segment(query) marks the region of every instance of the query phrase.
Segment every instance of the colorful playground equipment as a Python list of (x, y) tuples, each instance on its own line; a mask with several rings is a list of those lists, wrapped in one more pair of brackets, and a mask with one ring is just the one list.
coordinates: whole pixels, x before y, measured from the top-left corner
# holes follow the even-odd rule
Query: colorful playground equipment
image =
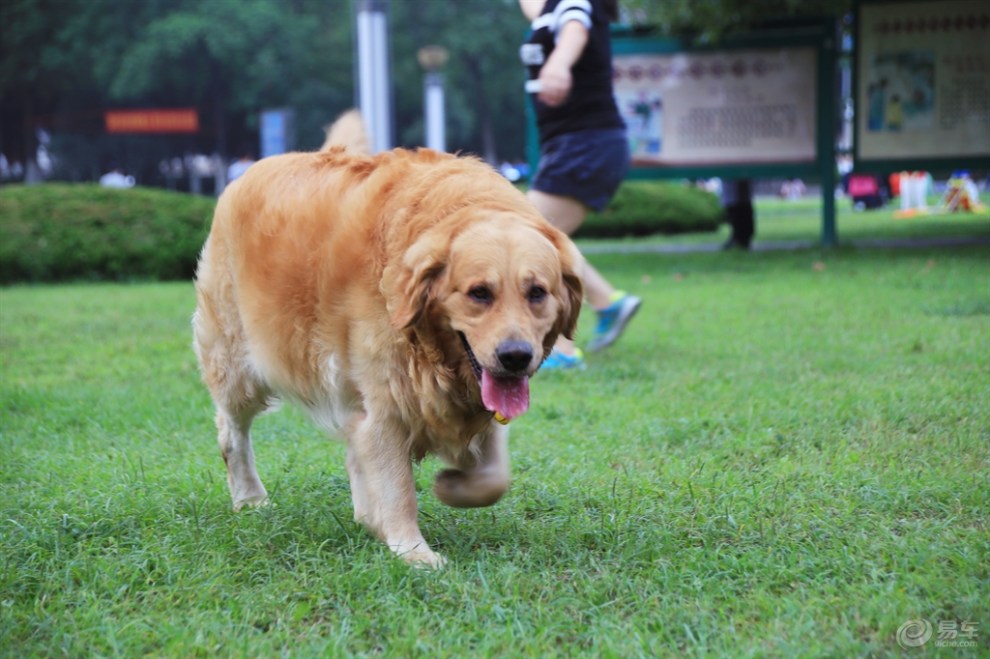
[(918, 215), (941, 214), (964, 212), (984, 214), (988, 212), (987, 206), (980, 203), (978, 187), (966, 171), (955, 171), (948, 180), (946, 189), (936, 206), (931, 209), (926, 202), (932, 187), (931, 177), (927, 172), (902, 172), (898, 175), (899, 179), (900, 209), (894, 213), (894, 218), (908, 218)]

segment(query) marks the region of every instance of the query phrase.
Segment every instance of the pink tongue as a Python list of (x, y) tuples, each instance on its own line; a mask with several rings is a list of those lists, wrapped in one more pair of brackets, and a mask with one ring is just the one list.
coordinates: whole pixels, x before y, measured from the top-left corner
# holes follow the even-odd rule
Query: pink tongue
[(492, 375), (485, 369), (482, 374), (481, 385), (482, 400), (487, 410), (498, 412), (507, 419), (511, 419), (522, 414), (528, 410), (529, 404), (529, 389), (527, 377), (511, 378), (499, 378)]

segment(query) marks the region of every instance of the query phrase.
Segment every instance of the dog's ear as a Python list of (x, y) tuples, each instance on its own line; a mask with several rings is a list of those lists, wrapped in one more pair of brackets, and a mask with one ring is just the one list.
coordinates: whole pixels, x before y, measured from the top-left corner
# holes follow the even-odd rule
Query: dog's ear
[(555, 328), (567, 338), (573, 340), (577, 325), (583, 299), (583, 286), (580, 273), (583, 268), (584, 261), (583, 257), (570, 239), (561, 234), (562, 238), (557, 244), (560, 255), (562, 284), (562, 308)]
[(404, 255), (401, 263), (391, 264), (384, 269), (382, 288), (391, 322), (396, 329), (404, 329), (410, 327), (419, 321), (436, 295), (436, 283), (446, 266), (444, 251), (445, 243), (427, 234), (421, 238), (408, 249)]
[(578, 249), (566, 234), (544, 221), (538, 228), (557, 250), (561, 271), (558, 298), (561, 308), (553, 328), (554, 338), (560, 334), (573, 341), (583, 300), (583, 290), (582, 275), (585, 261)]

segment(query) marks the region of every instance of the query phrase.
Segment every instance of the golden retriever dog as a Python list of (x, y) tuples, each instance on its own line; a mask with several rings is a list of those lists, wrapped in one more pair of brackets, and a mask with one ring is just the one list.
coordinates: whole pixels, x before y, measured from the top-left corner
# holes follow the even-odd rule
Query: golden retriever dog
[(412, 463), (432, 453), (449, 465), (435, 479), (434, 493), (443, 503), (458, 507), (488, 506), (499, 500), (509, 487), (508, 422), (529, 407), (529, 381), (560, 335), (573, 336), (581, 303), (580, 256), (568, 238), (550, 225), (519, 191), (480, 160), (425, 150), (395, 150), (375, 155), (360, 152), (366, 142), (359, 119), (348, 114), (330, 131), (330, 143), (320, 152), (281, 155), (258, 161), (224, 191), (216, 207), (211, 232), (201, 253), (196, 279), (197, 307), (193, 318), (194, 344), (204, 380), (215, 403), (218, 438), (234, 509), (265, 504), (268, 496), (256, 470), (250, 436), (251, 419), (283, 398), (300, 403), (318, 426), (347, 440), (346, 462), (355, 518), (410, 564), (438, 567), (444, 560), (426, 543), (418, 525)]

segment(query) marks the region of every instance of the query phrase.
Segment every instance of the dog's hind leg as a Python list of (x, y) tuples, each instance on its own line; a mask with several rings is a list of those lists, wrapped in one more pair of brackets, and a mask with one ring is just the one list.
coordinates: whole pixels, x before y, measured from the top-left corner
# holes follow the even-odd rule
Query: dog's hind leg
[(228, 483), (234, 510), (239, 511), (245, 506), (256, 507), (267, 503), (268, 496), (255, 467), (253, 450), (250, 435), (250, 426), (254, 416), (263, 408), (233, 414), (226, 410), (218, 408), (216, 419), (220, 449), (227, 468), (228, 476)]
[(481, 507), (491, 505), (498, 501), (508, 489), (510, 480), (508, 441), (508, 427), (493, 422), (473, 441), (478, 442), (476, 450), (465, 452), (455, 464), (460, 468), (443, 470), (437, 474), (434, 486), (434, 493), (445, 504), (455, 507)]
[(239, 319), (233, 316), (220, 318), (217, 312), (218, 308), (200, 281), (197, 285), (199, 301), (193, 320), (195, 350), (200, 362), (203, 379), (211, 393), (217, 410), (216, 421), (220, 449), (227, 468), (229, 488), (235, 512), (246, 506), (258, 506), (267, 502), (267, 493), (256, 471), (250, 435), (250, 426), (255, 416), (268, 408), (271, 392), (254, 374), (248, 362), (245, 342)]

